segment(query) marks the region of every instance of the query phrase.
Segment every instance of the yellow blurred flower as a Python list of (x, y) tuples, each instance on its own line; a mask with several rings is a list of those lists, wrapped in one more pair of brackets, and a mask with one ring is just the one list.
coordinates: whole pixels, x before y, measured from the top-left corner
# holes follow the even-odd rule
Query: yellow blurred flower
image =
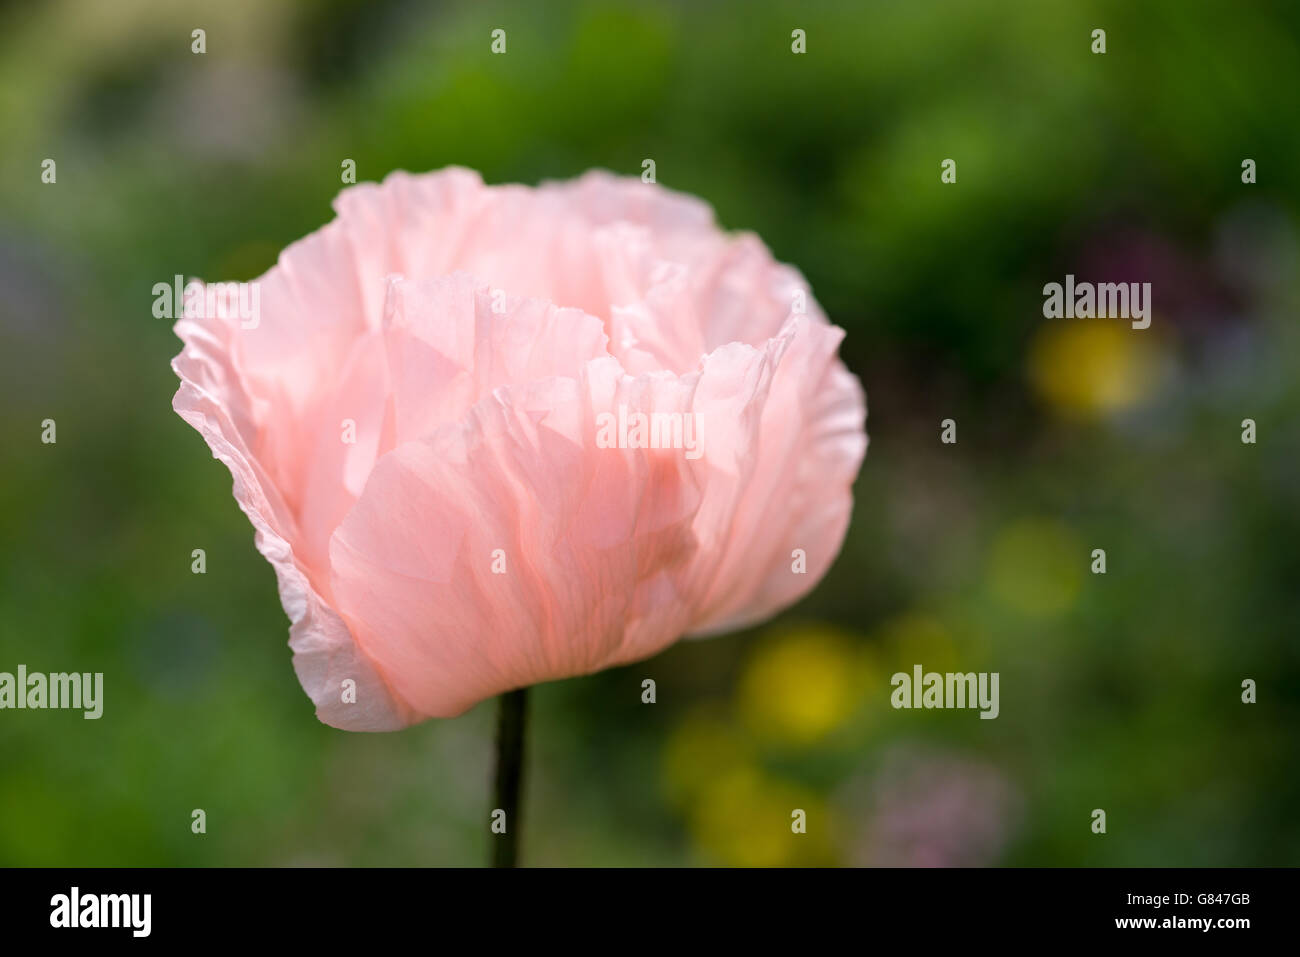
[(1067, 527), (1056, 521), (1045, 519), (1022, 519), (1008, 525), (997, 537), (992, 547), (989, 565), (990, 586), (993, 593), (1007, 605), (1023, 614), (1035, 617), (1051, 617), (1068, 609), (1077, 598), (1090, 554)]
[(1029, 379), (1037, 392), (1059, 413), (1069, 418), (1094, 419), (1128, 408), (1147, 398), (1158, 382), (1163, 357), (1158, 338), (1148, 330), (1134, 330), (1125, 322), (1109, 319), (1095, 320), (1052, 320), (1042, 325), (1030, 350), (1028, 364)]
[(880, 628), (880, 637), (891, 665), (891, 673), (900, 670), (910, 672), (914, 663), (923, 663), (927, 670), (945, 672), (957, 670), (957, 655), (953, 639), (945, 626), (938, 619), (922, 613), (909, 612), (892, 619)]
[(759, 645), (740, 678), (737, 691), (738, 711), (744, 722), (759, 738), (779, 744), (806, 745), (824, 737), (848, 718), (863, 695), (856, 644), (849, 636), (825, 625), (810, 625), (777, 634)]
[[(829, 810), (820, 797), (792, 784), (766, 776), (757, 767), (741, 767), (713, 776), (691, 813), (690, 826), (695, 843), (710, 856), (729, 866), (758, 867), (829, 864), (835, 862), (830, 837), (834, 832)], [(801, 818), (804, 833), (796, 833), (792, 825)]]
[(733, 724), (725, 720), (712, 709), (707, 707), (694, 711), (676, 727), (669, 737), (663, 754), (664, 786), (669, 800), (678, 805), (690, 803), (716, 776), (749, 767), (751, 763), (751, 750), (748, 742)]

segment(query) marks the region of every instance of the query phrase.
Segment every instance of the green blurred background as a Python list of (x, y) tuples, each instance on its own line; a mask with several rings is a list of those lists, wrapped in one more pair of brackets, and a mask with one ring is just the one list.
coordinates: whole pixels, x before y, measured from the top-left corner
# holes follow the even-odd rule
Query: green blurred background
[[(1295, 864), (1299, 862), (1300, 372), (1297, 218), (1300, 201), (1300, 9), (1293, 2), (998, 2), (488, 3), (59, 1), (0, 4), (0, 537), (0, 670), (105, 672), (105, 713), (0, 711), (0, 865), (476, 865), (486, 861), (494, 705), (391, 735), (351, 735), (319, 725), (293, 674), (273, 573), (230, 494), (231, 477), (170, 408), (177, 339), (151, 312), (153, 283), (183, 276), (251, 280), (272, 264), (279, 249), (328, 221), (346, 157), (364, 180), (461, 163), (493, 182), (567, 178), (595, 165), (634, 175), (653, 157), (660, 183), (705, 197), (727, 228), (751, 229), (806, 274), (826, 312), (849, 332), (841, 354), (868, 388), (870, 446), (843, 555), (812, 596), (759, 630), (678, 646), (644, 664), (534, 689), (522, 857), (527, 864)], [(1153, 326), (1043, 319), (1042, 286), (1072, 273), (1084, 280), (1153, 282)], [(891, 710), (889, 676), (913, 666), (1001, 673), (1001, 713)], [(809, 834), (790, 834), (790, 808), (808, 810)], [(958, 444), (940, 445), (939, 421), (957, 419)], [(1108, 574), (1090, 574), (1091, 549), (1107, 549)], [(507, 30), (507, 55), (490, 55), (489, 32)], [(957, 159), (958, 183), (940, 184), (940, 162)], [(207, 575), (191, 574), (191, 549), (207, 550)], [(58, 444), (40, 443), (42, 419), (57, 420)], [(1107, 810), (1108, 834), (1091, 833), (1092, 808)], [(1241, 703), (1242, 679), (1258, 681), (1258, 704)], [(645, 677), (658, 681), (658, 704), (640, 703)], [(1107, 54), (1090, 53), (1092, 29), (1107, 30)], [(791, 29), (807, 31), (807, 54), (791, 54)], [(191, 834), (191, 809), (207, 811), (207, 834)], [(206, 29), (207, 54), (190, 53), (192, 29)], [(57, 184), (40, 183), (44, 158), (57, 160)], [(1258, 444), (1241, 443), (1245, 417), (1258, 422)], [(1242, 159), (1258, 163), (1258, 183), (1241, 183)]]

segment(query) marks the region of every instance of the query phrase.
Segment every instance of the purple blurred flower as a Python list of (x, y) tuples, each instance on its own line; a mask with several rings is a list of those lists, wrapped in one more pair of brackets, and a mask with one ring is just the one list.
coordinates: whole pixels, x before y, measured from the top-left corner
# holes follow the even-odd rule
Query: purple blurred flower
[(1001, 773), (986, 763), (951, 754), (900, 748), (888, 753), (869, 785), (870, 816), (853, 852), (854, 864), (872, 866), (951, 867), (985, 866), (996, 863), (1009, 840), (1021, 802), (1015, 789)]

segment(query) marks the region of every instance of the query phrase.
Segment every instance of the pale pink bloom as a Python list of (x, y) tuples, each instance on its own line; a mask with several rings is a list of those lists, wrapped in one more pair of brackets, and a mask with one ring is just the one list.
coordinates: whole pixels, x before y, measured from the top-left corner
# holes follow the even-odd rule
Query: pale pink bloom
[[(843, 331), (827, 322), (797, 270), (777, 264), (758, 237), (720, 232), (707, 205), (663, 188), (597, 171), (570, 182), (487, 187), (472, 170), (452, 169), (347, 188), (336, 200), (337, 219), (287, 249), (260, 282), (259, 322), (189, 312), (175, 327), (185, 346), (172, 365), (182, 381), (173, 405), (232, 470), (235, 497), (256, 528), (256, 545), (277, 571), (297, 674), (323, 722), (350, 730), (390, 730), (431, 717), (454, 716), (498, 692), (635, 661), (659, 652), (683, 635), (722, 632), (762, 620), (805, 594), (824, 574), (842, 543), (852, 505), (851, 488), (866, 449), (862, 388), (835, 356)], [(606, 447), (598, 432), (622, 406), (625, 413), (690, 413), (699, 449)], [(796, 548), (806, 555), (806, 572), (797, 574)]]

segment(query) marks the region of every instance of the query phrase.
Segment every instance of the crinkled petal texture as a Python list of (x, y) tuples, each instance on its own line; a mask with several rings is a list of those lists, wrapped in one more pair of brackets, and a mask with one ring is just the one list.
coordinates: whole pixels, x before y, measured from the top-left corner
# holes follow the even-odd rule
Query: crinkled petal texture
[(756, 236), (719, 231), (706, 204), (659, 187), (594, 171), (572, 182), (489, 187), (472, 171), (454, 168), (418, 177), (401, 173), (341, 193), (335, 221), (288, 248), (258, 284), (259, 316), (209, 309), (196, 295), (175, 327), (185, 346), (172, 365), (182, 381), (173, 404), (233, 473), (235, 497), (255, 527), (257, 546), (277, 572), (297, 674), (323, 722), (351, 730), (392, 730), (431, 717), (453, 716), (502, 691), (646, 658), (687, 634), (715, 633), (756, 623), (795, 601), (819, 581), (840, 548), (852, 508), (851, 488), (866, 450), (864, 393), (836, 356), (843, 331), (827, 322), (798, 272), (775, 262)]

